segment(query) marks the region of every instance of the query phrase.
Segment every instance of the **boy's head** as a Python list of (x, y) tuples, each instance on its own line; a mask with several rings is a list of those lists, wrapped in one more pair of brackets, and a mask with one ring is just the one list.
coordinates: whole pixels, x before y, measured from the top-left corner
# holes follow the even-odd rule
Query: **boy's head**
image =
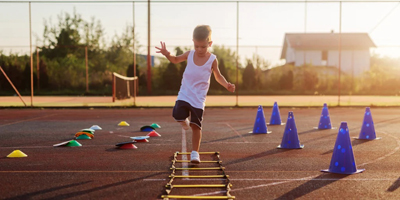
[(202, 41), (211, 42), (211, 37), (212, 31), (209, 25), (199, 25), (194, 29), (193, 34), (193, 40)]
[(195, 47), (197, 51), (198, 47), (204, 49), (204, 47), (207, 51), (207, 48), (211, 46), (212, 42), (211, 37), (212, 31), (209, 25), (199, 25), (194, 29), (193, 34), (193, 42), (195, 43)]

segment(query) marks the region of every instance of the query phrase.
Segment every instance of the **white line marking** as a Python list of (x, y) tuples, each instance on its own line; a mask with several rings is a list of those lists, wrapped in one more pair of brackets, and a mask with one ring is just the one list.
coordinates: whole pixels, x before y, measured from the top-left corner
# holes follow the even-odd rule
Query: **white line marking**
[[(261, 179), (263, 178), (257, 179), (229, 179), (232, 181), (393, 181), (400, 180), (398, 177), (393, 177), (395, 178), (370, 178), (372, 179), (366, 178), (356, 178), (352, 179), (348, 178), (348, 179), (335, 178), (331, 178), (311, 179), (300, 178), (290, 179), (283, 179), (285, 178), (279, 179), (280, 178), (272, 179), (267, 179), (269, 178)], [(196, 180), (205, 181), (226, 180), (224, 179), (212, 179), (208, 178), (206, 179), (196, 178), (192, 178), (188, 179), (185, 180), (189, 180), (191, 181)], [(165, 181), (170, 179), (143, 179), (143, 181), (155, 181), (153, 182), (160, 181)]]
[(47, 115), (39, 117), (29, 119), (23, 120), (18, 121), (5, 124), (0, 125), (0, 127), (7, 126), (7, 125), (11, 125), (23, 122), (35, 120), (35, 119), (39, 119), (48, 117), (57, 115), (59, 114), (49, 114), (51, 115)]
[(389, 153), (374, 160), (360, 164), (361, 165), (357, 165), (361, 167), (362, 166), (376, 162), (386, 158), (392, 155), (398, 151), (400, 147), (400, 142), (399, 138), (396, 137), (388, 134), (385, 132), (381, 132), (384, 133), (386, 135), (391, 137), (395, 139), (397, 143), (397, 147), (392, 151)]
[[(314, 175), (316, 176), (312, 176), (296, 179), (291, 179), (284, 181), (277, 182), (252, 186), (250, 187), (240, 188), (231, 190), (231, 192), (252, 189), (262, 187), (266, 187), (290, 182), (303, 180), (314, 181), (320, 181), (335, 180), (339, 180), (337, 179), (316, 179), (312, 180), (319, 175)], [(398, 145), (394, 150), (387, 154), (369, 162), (365, 162), (357, 166), (362, 166), (376, 162), (381, 160), (393, 154), (400, 149), (400, 141), (397, 137), (384, 133), (385, 134), (395, 139), (396, 140)], [(340, 179), (340, 181), (345, 180), (355, 180), (368, 181), (377, 180), (381, 181), (392, 180), (398, 180), (398, 178), (394, 179)], [(224, 193), (227, 191), (220, 191), (216, 192), (208, 193), (196, 194), (192, 196), (203, 196)], [(231, 179), (229, 180), (233, 180), (235, 179)], [(281, 179), (276, 179), (279, 180)]]
[[(186, 132), (182, 127), (182, 152), (187, 152), (187, 143), (186, 136)], [(182, 170), (182, 175), (186, 176), (189, 175), (189, 171), (187, 170)], [(183, 164), (182, 162), (182, 168), (188, 168), (188, 163), (184, 162)], [(188, 160), (186, 154), (183, 154), (182, 156), (182, 160)]]
[(242, 142), (248, 143), (248, 141), (239, 133), (228, 123), (226, 123), (227, 126), (239, 136), (240, 136), (240, 138), (244, 141)]

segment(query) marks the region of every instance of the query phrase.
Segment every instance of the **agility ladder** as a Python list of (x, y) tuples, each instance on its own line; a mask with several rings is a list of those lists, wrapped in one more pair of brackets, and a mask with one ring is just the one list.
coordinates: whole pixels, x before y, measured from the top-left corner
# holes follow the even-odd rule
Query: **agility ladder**
[[(189, 155), (191, 152), (176, 152), (173, 157), (171, 169), (172, 171), (171, 175), (169, 176), (170, 180), (166, 185), (166, 192), (168, 195), (162, 195), (163, 200), (169, 200), (170, 198), (175, 199), (226, 199), (230, 200), (235, 199), (235, 196), (230, 196), (230, 192), (232, 185), (229, 179), (229, 175), (226, 175), (225, 171), (225, 167), (222, 166), (222, 162), (220, 158), (219, 152), (199, 152), (199, 154), (208, 154), (212, 155), (212, 154), (216, 156), (218, 160), (214, 161), (200, 161), (203, 163), (216, 163), (219, 167), (195, 168), (179, 168), (175, 167), (175, 163), (188, 163), (191, 161), (185, 160), (178, 160), (178, 155)], [(200, 196), (178, 195), (169, 195), (171, 192), (173, 188), (226, 188), (226, 196)], [(226, 184), (212, 184), (190, 185), (173, 185), (172, 183), (175, 178), (223, 178), (226, 180)], [(223, 174), (221, 175), (175, 175), (176, 170), (221, 170)]]

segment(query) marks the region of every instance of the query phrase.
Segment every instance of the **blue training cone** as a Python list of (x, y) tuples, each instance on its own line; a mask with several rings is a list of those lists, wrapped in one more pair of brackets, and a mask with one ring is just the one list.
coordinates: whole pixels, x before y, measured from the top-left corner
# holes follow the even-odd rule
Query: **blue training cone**
[(366, 169), (357, 169), (353, 152), (352, 145), (350, 140), (349, 131), (347, 124), (347, 122), (342, 122), (340, 126), (333, 152), (329, 169), (320, 171), (325, 172), (343, 174), (353, 174), (362, 172)]
[(267, 134), (272, 132), (270, 131), (269, 130), (268, 132), (263, 110), (263, 109), (261, 105), (259, 105), (257, 112), (257, 114), (253, 129), (253, 131), (249, 133), (260, 134)]
[(286, 123), (282, 123), (281, 120), (279, 108), (277, 102), (274, 102), (273, 108), (270, 120), (270, 123), (267, 125), (283, 125)]
[(361, 130), (357, 139), (368, 140), (370, 140), (381, 139), (376, 137), (376, 134), (373, 121), (371, 112), (369, 107), (366, 107), (365, 113)]
[(324, 103), (324, 104), (321, 115), (320, 120), (318, 126), (319, 127), (313, 127), (316, 129), (333, 129), (336, 128), (331, 126), (331, 122), (329, 113), (328, 108), (326, 103)]
[(304, 147), (304, 145), (300, 145), (300, 141), (299, 140), (296, 126), (293, 112), (291, 111), (288, 113), (288, 117), (284, 133), (281, 144), (276, 148), (293, 149), (300, 149)]

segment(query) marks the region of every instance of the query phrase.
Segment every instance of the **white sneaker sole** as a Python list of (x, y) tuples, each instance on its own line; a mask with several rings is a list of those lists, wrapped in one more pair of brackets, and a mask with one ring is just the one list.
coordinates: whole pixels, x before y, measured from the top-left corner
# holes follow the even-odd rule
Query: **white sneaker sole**
[(190, 162), (193, 164), (199, 164), (202, 163), (198, 160), (191, 160)]
[(190, 129), (189, 122), (190, 121), (185, 121), (187, 120), (183, 121), (179, 121), (179, 122), (184, 130), (189, 130)]

